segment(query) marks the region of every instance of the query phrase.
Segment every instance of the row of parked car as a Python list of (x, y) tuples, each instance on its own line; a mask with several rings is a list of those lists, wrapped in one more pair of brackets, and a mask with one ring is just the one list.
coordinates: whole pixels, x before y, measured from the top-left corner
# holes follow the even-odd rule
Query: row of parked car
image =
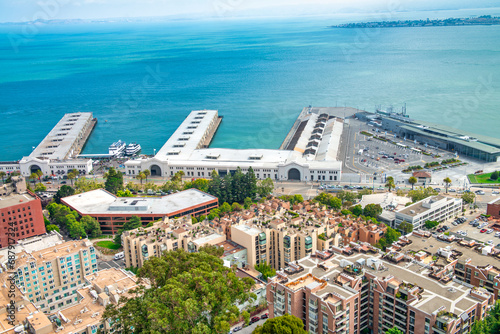
[[(268, 313), (264, 313), (266, 314), (262, 314), (259, 318), (259, 316), (255, 316), (250, 319), (249, 325), (253, 324), (253, 323), (257, 322), (262, 319), (266, 319), (270, 316), (269, 315)], [(237, 326), (234, 328), (228, 333), (231, 334), (239, 331), (243, 329), (243, 326)]]

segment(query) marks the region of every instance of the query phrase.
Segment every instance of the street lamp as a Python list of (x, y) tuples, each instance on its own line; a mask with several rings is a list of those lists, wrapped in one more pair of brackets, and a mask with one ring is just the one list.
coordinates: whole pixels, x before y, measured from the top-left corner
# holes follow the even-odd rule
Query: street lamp
[(156, 154), (156, 149), (152, 149), (154, 150), (154, 157)]

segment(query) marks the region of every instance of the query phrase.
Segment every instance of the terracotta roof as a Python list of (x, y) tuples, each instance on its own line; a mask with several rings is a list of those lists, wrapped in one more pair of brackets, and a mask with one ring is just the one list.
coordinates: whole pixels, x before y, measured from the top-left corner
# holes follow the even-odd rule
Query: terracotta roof
[(415, 172), (413, 172), (413, 176), (419, 178), (431, 178), (431, 174), (427, 172), (417, 171)]

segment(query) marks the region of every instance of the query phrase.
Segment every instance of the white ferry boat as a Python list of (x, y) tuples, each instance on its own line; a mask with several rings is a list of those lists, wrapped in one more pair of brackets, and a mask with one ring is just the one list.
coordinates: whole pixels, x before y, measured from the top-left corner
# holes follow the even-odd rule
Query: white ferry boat
[(136, 143), (131, 143), (127, 145), (125, 154), (129, 156), (135, 155), (136, 154), (141, 151), (141, 145)]
[(109, 146), (109, 154), (113, 156), (116, 156), (125, 153), (126, 147), (126, 143), (120, 140), (116, 142)]

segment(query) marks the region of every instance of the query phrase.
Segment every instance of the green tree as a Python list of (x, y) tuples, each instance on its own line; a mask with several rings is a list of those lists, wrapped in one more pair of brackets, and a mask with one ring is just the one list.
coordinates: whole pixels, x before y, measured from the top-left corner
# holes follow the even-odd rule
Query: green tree
[(208, 244), (203, 246), (198, 249), (199, 252), (204, 252), (211, 255), (216, 257), (219, 258), (224, 254), (224, 248), (216, 245), (210, 245)]
[(386, 182), (385, 187), (388, 188), (389, 192), (394, 188), (395, 188), (395, 182), (393, 177), (391, 176), (390, 176), (386, 178)]
[(248, 311), (246, 310), (244, 310), (241, 315), (242, 315), (242, 316), (244, 320), (244, 326), (248, 326), (249, 324), (250, 319), (250, 315)]
[(31, 179), (31, 182), (33, 182), (33, 187), (35, 186), (37, 178), (38, 178), (38, 176), (36, 172), (32, 172), (34, 173), (31, 173), (29, 178)]
[(143, 172), (143, 174), (145, 175), (145, 179), (147, 183), (147, 179), (151, 174), (151, 173), (149, 169), (145, 169)]
[(74, 183), (75, 194), (76, 193), (86, 192), (92, 190), (104, 188), (104, 183), (96, 181), (95, 179), (86, 178), (84, 177), (79, 177)]
[(274, 183), (272, 179), (271, 178), (267, 178), (263, 180), (259, 180), (257, 184), (257, 193), (258, 193), (260, 197), (266, 197), (273, 192), (274, 188)]
[(46, 226), (46, 232), (49, 233), (52, 231), (60, 232), (60, 230), (58, 226), (53, 224), (50, 224)]
[(83, 226), (87, 235), (93, 238), (98, 237), (102, 235), (102, 232), (99, 224), (96, 219), (90, 216), (83, 216), (80, 220), (80, 222)]
[(220, 213), (224, 214), (227, 213), (231, 212), (231, 206), (226, 202), (224, 202), (219, 208)]
[(248, 197), (247, 196), (244, 200), (244, 207), (245, 209), (249, 209), (250, 207), (253, 203), (252, 199)]
[(54, 202), (58, 204), (62, 203), (61, 202), (61, 198), (62, 198), (74, 195), (75, 191), (73, 188), (67, 185), (62, 185), (64, 186), (61, 186), (53, 197)]
[(387, 226), (386, 231), (384, 235), (379, 241), (376, 245), (376, 247), (377, 247), (385, 251), (385, 250), (388, 246), (392, 245), (393, 242), (398, 240), (401, 235), (401, 233), (394, 229), (389, 226)]
[(209, 185), (210, 181), (206, 179), (202, 178), (200, 178), (193, 181), (186, 182), (184, 185), (184, 189), (189, 189), (194, 188), (204, 192), (208, 192)]
[(257, 326), (251, 334), (307, 334), (308, 332), (303, 329), (304, 325), (302, 320), (293, 315), (285, 314), (285, 315), (269, 319), (262, 325)]
[(129, 189), (125, 189), (125, 190), (122, 191), (122, 190), (117, 191), (117, 194), (115, 194), (119, 197), (132, 197), (134, 196), (130, 190)]
[(277, 274), (276, 273), (275, 269), (270, 266), (266, 261), (262, 262), (262, 263), (255, 265), (255, 269), (261, 273), (263, 278), (266, 282), (269, 277), (273, 277)]
[(363, 214), (367, 217), (377, 218), (380, 214), (382, 214), (383, 209), (382, 208), (379, 204), (369, 204), (367, 205), (366, 205), (363, 211)]
[(142, 187), (142, 181), (146, 179), (146, 176), (144, 172), (139, 172), (141, 173), (137, 174), (136, 179), (140, 180), (140, 183)]
[(344, 190), (337, 192), (336, 197), (338, 197), (341, 201), (342, 205), (343, 205), (347, 202), (353, 202), (356, 200), (357, 196), (355, 193), (348, 191), (342, 191)]
[(403, 332), (397, 328), (396, 327), (392, 327), (394, 328), (391, 328), (386, 331), (385, 330), (385, 334), (403, 334)]
[(413, 224), (409, 223), (405, 221), (404, 221), (400, 223), (398, 227), (399, 231), (400, 231), (406, 235), (407, 234), (411, 233), (413, 230)]
[(244, 197), (249, 197), (253, 200), (256, 196), (257, 192), (257, 179), (254, 172), (252, 167), (249, 167), (248, 171), (245, 175), (243, 182), (246, 191)]
[(73, 181), (79, 174), (79, 172), (75, 169), (72, 170), (67, 173), (67, 177), (71, 182), (72, 187), (73, 185)]
[(137, 216), (132, 216), (128, 221), (127, 220), (123, 226), (123, 230), (126, 231), (135, 229), (141, 227), (142, 225), (141, 219)]
[(43, 172), (41, 170), (38, 170), (34, 173), (38, 176), (37, 177), (38, 180), (40, 184), (41, 182), (41, 177), (43, 176)]
[(85, 229), (82, 223), (77, 221), (73, 216), (69, 215), (68, 216), (68, 231), (71, 238), (76, 239), (81, 239), (86, 237)]
[(411, 199), (413, 203), (420, 201), (428, 197), (437, 195), (438, 193), (432, 188), (430, 187), (426, 188), (420, 187), (418, 189), (412, 190), (408, 193), (408, 195)]
[(3, 185), (5, 183), (5, 179), (6, 173), (4, 171), (0, 171), (0, 176), (2, 180)]
[(235, 305), (257, 297), (249, 292), (254, 283), (252, 279), (246, 278), (241, 279), (236, 276), (234, 268), (224, 267), (222, 260), (205, 252), (189, 253), (180, 249), (175, 251), (164, 252), (162, 257), (152, 257), (138, 270), (138, 278), (143, 279), (148, 279), (151, 285), (150, 289), (140, 288), (137, 294), (127, 299), (123, 299), (119, 306), (109, 303), (103, 315), (104, 319), (114, 321), (117, 330), (124, 334), (135, 333), (163, 333), (174, 334), (227, 333), (230, 328), (230, 322), (236, 321), (240, 314), (238, 309)]
[(437, 221), (432, 221), (428, 220), (426, 221), (425, 221), (424, 225), (427, 229), (431, 229), (439, 225), (439, 222)]
[(476, 196), (475, 195), (473, 192), (464, 192), (461, 197), (464, 203), (470, 204), (474, 202)]
[(350, 208), (349, 211), (356, 216), (359, 216), (363, 214), (363, 209), (361, 205), (359, 204), (357, 205), (356, 205)]
[(120, 172), (115, 170), (115, 168), (111, 167), (104, 175), (105, 180), (106, 178), (105, 185), (105, 189), (109, 192), (115, 194), (119, 191), (117, 190), (123, 190), (123, 174)]
[(235, 212), (240, 211), (244, 210), (243, 209), (243, 208), (239, 203), (235, 202), (231, 205), (231, 211)]
[(408, 179), (409, 184), (411, 184), (412, 188), (412, 190), (414, 190), (414, 186), (418, 181), (416, 177), (412, 176)]
[(42, 183), (38, 183), (35, 187), (34, 191), (37, 192), (43, 192), (47, 190), (46, 186)]
[(500, 176), (498, 171), (495, 171), (490, 175), (490, 179), (493, 180), (497, 180), (499, 177)]
[(445, 182), (445, 187), (446, 193), (448, 193), (448, 189), (450, 185), (452, 182), (452, 180), (448, 177), (447, 177), (443, 179), (444, 184)]

